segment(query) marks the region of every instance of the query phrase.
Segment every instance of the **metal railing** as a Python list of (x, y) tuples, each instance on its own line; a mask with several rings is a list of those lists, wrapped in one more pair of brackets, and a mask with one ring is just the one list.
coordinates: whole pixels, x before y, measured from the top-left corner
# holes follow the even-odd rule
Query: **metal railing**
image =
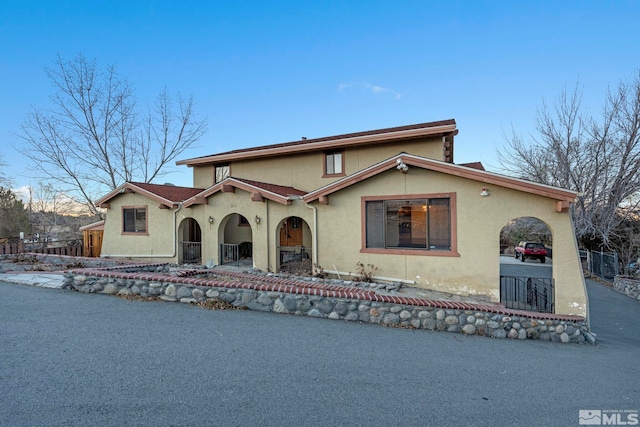
[(303, 246), (280, 246), (278, 247), (280, 266), (289, 262), (299, 261), (311, 259), (311, 249)]
[(549, 278), (539, 278), (506, 276), (500, 276), (500, 302), (507, 308), (550, 313), (554, 313), (554, 288), (553, 279)]
[(196, 242), (184, 241), (180, 242), (182, 253), (182, 263), (189, 264), (200, 264), (202, 259), (201, 256), (201, 242)]
[(220, 265), (235, 263), (239, 266), (239, 244), (234, 244), (220, 243)]

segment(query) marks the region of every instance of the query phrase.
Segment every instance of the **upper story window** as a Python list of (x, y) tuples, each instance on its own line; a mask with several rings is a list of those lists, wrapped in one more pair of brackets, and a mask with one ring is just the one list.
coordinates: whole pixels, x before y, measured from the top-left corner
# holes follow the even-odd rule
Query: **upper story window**
[(451, 197), (413, 197), (406, 199), (394, 199), (382, 200), (378, 198), (364, 201), (364, 219), (366, 226), (364, 241), (366, 249), (373, 249), (386, 251), (392, 253), (398, 250), (414, 250), (447, 252), (455, 251), (453, 235), (454, 231)]
[(146, 205), (141, 207), (122, 207), (123, 228), (122, 229), (123, 233), (140, 233), (147, 234), (147, 209)]
[(344, 154), (342, 150), (337, 150), (335, 151), (325, 152), (324, 161), (324, 176), (339, 175), (344, 175)]
[(215, 183), (218, 183), (222, 181), (230, 176), (230, 165), (228, 164), (221, 164), (215, 166)]

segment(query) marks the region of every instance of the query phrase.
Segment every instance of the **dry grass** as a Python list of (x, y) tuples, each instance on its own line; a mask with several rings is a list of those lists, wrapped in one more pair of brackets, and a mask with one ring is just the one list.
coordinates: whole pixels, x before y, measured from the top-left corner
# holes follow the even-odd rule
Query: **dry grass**
[(214, 299), (208, 299), (198, 303), (196, 305), (202, 308), (210, 310), (248, 310), (248, 307), (238, 307), (231, 304), (227, 302)]

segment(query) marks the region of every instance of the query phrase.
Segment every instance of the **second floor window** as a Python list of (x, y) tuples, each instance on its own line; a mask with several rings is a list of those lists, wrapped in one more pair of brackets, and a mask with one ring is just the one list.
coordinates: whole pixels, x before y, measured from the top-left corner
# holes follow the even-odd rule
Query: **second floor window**
[(215, 183), (218, 183), (222, 181), (230, 176), (230, 168), (229, 164), (224, 164), (222, 165), (216, 165), (215, 168)]
[(340, 149), (340, 151), (325, 152), (325, 175), (341, 175), (344, 173), (343, 168), (343, 153)]

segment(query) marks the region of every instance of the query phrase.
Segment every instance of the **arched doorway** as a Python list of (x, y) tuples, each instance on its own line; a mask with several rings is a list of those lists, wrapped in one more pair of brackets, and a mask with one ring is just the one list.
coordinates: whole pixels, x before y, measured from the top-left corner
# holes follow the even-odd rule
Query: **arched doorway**
[(307, 223), (300, 217), (293, 216), (283, 219), (278, 227), (278, 234), (277, 238), (278, 244), (278, 271), (300, 274), (310, 274), (312, 271), (312, 239), (311, 230)]
[(552, 257), (553, 241), (552, 231), (546, 223), (537, 218), (531, 217), (519, 217), (508, 222), (500, 231), (500, 301), (508, 308), (542, 312), (554, 312), (554, 290)]
[(222, 220), (219, 230), (220, 251), (219, 261), (220, 265), (229, 264), (253, 266), (252, 228), (250, 222), (245, 216), (235, 213), (227, 216)]
[(201, 251), (202, 242), (201, 229), (197, 221), (192, 218), (186, 218), (180, 224), (178, 233), (179, 239), (179, 263), (188, 264), (201, 264), (202, 260)]

